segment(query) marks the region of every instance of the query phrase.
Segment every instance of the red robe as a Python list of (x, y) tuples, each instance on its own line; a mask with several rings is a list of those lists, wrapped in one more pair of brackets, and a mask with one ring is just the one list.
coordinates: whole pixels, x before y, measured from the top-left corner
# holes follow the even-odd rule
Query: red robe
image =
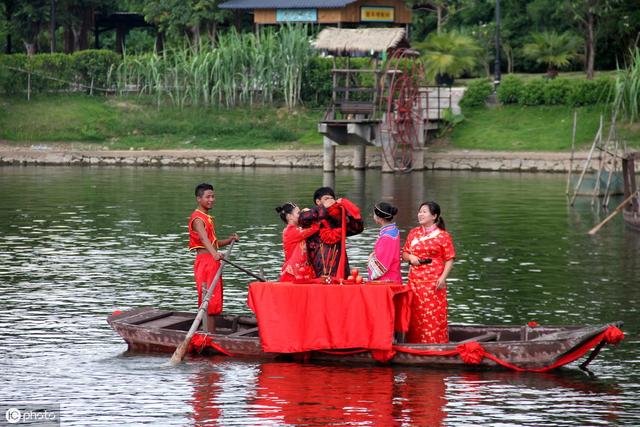
[[(194, 273), (198, 297), (198, 307), (201, 305), (205, 292), (211, 284), (221, 264), (220, 261), (214, 259), (209, 252), (197, 254), (194, 264)], [(188, 227), (190, 239), (189, 246), (190, 251), (205, 247), (193, 225), (194, 219), (201, 219), (205, 225), (205, 231), (209, 240), (214, 247), (218, 249), (218, 242), (215, 233), (215, 226), (213, 217), (199, 210), (195, 210), (192, 214), (189, 220)], [(223, 285), (221, 276), (218, 282), (209, 301), (207, 313), (211, 315), (222, 313)], [(201, 287), (203, 283), (207, 284), (205, 288)]]
[(432, 232), (420, 226), (415, 228), (410, 231), (402, 251), (414, 255), (421, 259), (432, 259), (431, 263), (417, 266), (411, 265), (408, 277), (408, 283), (413, 292), (410, 326), (407, 336), (408, 342), (417, 343), (448, 343), (447, 302), (447, 295), (446, 288), (436, 290), (436, 282), (444, 270), (446, 261), (455, 258), (455, 250), (451, 237), (447, 232), (436, 227)]
[(313, 278), (314, 276), (313, 271), (308, 262), (306, 243), (306, 239), (317, 232), (319, 228), (319, 224), (313, 224), (310, 228), (304, 229), (294, 225), (290, 224), (283, 230), (283, 245), (285, 257), (285, 261), (282, 267), (281, 274), (279, 282), (289, 282), (294, 280), (298, 276)]

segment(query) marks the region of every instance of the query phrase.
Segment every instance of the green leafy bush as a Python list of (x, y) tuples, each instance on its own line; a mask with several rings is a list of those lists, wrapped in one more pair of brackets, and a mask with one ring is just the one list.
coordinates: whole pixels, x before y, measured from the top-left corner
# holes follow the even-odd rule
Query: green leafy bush
[(614, 82), (611, 78), (602, 77), (595, 80), (576, 80), (567, 96), (567, 104), (575, 106), (591, 105), (599, 103), (605, 103), (611, 100), (611, 94), (614, 86)]
[(521, 105), (531, 106), (540, 105), (544, 104), (544, 93), (545, 81), (541, 79), (531, 79), (525, 83), (520, 98), (519, 96), (518, 103)]
[(7, 94), (15, 94), (23, 90), (27, 87), (27, 74), (15, 70), (18, 69), (24, 70), (28, 69), (28, 58), (26, 54), (14, 54), (10, 55), (0, 55), (0, 90)]
[(27, 91), (30, 74), (31, 92), (40, 93), (72, 89), (74, 84), (80, 83), (90, 87), (93, 81), (94, 87), (106, 87), (108, 74), (111, 67), (118, 64), (121, 60), (119, 55), (114, 52), (106, 50), (85, 50), (70, 55), (58, 53), (50, 54), (38, 54), (31, 56), (20, 54), (0, 55), (0, 91), (7, 94), (13, 94)]
[(572, 87), (574, 80), (555, 78), (557, 79), (549, 79), (545, 82), (543, 91), (544, 105), (561, 105), (566, 104), (569, 93), (572, 91)]
[(498, 87), (497, 92), (498, 99), (501, 103), (505, 104), (518, 103), (520, 98), (521, 98), (524, 87), (524, 83), (523, 80), (513, 75), (506, 75), (502, 80)]
[(487, 98), (493, 91), (492, 83), (485, 79), (477, 79), (470, 82), (459, 105), (464, 108), (483, 106)]
[(73, 66), (78, 79), (86, 85), (91, 86), (106, 87), (109, 70), (112, 66), (117, 66), (121, 61), (121, 56), (112, 51), (106, 50), (86, 50), (75, 52), (72, 56)]

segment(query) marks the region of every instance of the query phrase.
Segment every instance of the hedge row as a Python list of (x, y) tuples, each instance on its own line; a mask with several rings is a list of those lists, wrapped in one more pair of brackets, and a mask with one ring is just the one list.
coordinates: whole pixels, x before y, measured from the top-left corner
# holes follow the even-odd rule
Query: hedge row
[(31, 91), (35, 93), (64, 90), (70, 89), (70, 85), (76, 85), (81, 84), (88, 87), (106, 88), (110, 68), (121, 61), (121, 57), (113, 51), (105, 50), (84, 50), (69, 55), (57, 53), (51, 54), (40, 54), (29, 56), (22, 54), (0, 55), (0, 91), (9, 94), (27, 91), (28, 81), (30, 76)]
[[(612, 78), (603, 77), (593, 80), (575, 78), (537, 79), (523, 79), (513, 75), (509, 75), (503, 78), (498, 88), (497, 95), (500, 102), (504, 104), (516, 104), (529, 106), (544, 105), (563, 105), (576, 106), (591, 105), (610, 102), (615, 82)], [(488, 80), (480, 79), (470, 82), (461, 101), (462, 108), (482, 106), (487, 97), (492, 91), (492, 85)]]
[(510, 75), (504, 78), (498, 88), (497, 95), (500, 102), (507, 104), (517, 104), (530, 106), (541, 105), (563, 105), (576, 106), (591, 105), (609, 102), (615, 82), (612, 78), (603, 77), (593, 80), (580, 79), (576, 78), (534, 79), (524, 80), (516, 76)]

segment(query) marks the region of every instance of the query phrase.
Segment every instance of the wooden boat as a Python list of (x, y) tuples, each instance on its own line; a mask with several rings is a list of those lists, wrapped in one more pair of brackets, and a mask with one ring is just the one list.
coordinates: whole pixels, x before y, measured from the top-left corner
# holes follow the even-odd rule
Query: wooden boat
[(635, 162), (636, 157), (638, 157), (638, 153), (629, 153), (623, 160), (624, 199), (626, 199), (635, 193), (636, 197), (631, 199), (631, 202), (622, 209), (624, 222), (630, 227), (636, 230), (640, 231), (640, 196), (636, 185)]
[[(450, 344), (409, 344), (396, 342), (391, 353), (387, 353), (388, 363), (399, 365), (426, 366), (477, 366), (487, 368), (504, 367), (517, 370), (544, 372), (564, 365), (578, 359), (592, 349), (591, 354), (581, 366), (584, 370), (605, 343), (616, 343), (624, 337), (618, 328), (622, 326), (622, 321), (616, 323), (593, 326), (545, 326), (529, 325), (519, 326), (449, 325)], [(311, 351), (304, 354), (267, 353), (262, 350), (257, 321), (253, 316), (223, 314), (216, 317), (216, 332), (212, 334), (199, 334), (200, 349), (204, 355), (213, 355), (225, 352), (235, 357), (242, 357), (287, 360), (324, 361), (354, 363), (358, 364), (375, 363), (380, 360), (374, 353), (363, 349), (347, 349), (343, 351)], [(129, 311), (113, 313), (106, 321), (127, 342), (130, 352), (173, 352), (184, 339), (195, 317), (194, 313), (170, 311), (151, 308), (140, 308)]]

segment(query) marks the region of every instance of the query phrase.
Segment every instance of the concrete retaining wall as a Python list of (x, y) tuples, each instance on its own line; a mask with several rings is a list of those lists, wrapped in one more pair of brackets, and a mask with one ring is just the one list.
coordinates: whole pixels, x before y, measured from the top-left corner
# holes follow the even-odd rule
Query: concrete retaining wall
[[(169, 150), (147, 151), (69, 150), (42, 145), (23, 147), (1, 144), (0, 149), (0, 165), (79, 165), (83, 166), (100, 165), (125, 166), (181, 166), (288, 167), (323, 168), (323, 150), (252, 150), (247, 152), (231, 150)], [(571, 153), (502, 152), (457, 150), (453, 151), (433, 151), (427, 148), (424, 152), (425, 169), (442, 170), (460, 170), (565, 172), (569, 170)], [(336, 152), (336, 168), (353, 168), (353, 148), (339, 146)], [(381, 168), (381, 152), (374, 147), (367, 147), (366, 168)], [(580, 171), (588, 154), (580, 152), (575, 155), (573, 170)], [(597, 166), (597, 162), (592, 162), (593, 166)]]

